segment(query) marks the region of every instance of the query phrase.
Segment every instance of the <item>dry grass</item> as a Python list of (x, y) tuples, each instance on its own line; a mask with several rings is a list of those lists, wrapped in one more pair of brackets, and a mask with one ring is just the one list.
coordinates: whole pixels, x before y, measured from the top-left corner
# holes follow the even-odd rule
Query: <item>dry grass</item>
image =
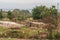
[[(17, 38), (0, 38), (0, 40), (37, 40), (37, 39), (17, 39)], [(38, 40), (39, 40), (39, 39)]]

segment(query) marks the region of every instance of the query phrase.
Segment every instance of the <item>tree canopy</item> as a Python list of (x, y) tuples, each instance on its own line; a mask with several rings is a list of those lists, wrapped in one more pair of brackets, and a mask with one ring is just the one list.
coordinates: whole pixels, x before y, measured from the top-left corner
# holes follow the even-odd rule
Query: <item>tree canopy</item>
[(57, 8), (56, 10), (55, 6), (53, 6), (49, 8), (45, 6), (35, 6), (37, 7), (33, 8), (32, 13), (33, 19), (42, 19), (42, 18), (50, 16), (50, 17), (55, 16), (57, 16)]

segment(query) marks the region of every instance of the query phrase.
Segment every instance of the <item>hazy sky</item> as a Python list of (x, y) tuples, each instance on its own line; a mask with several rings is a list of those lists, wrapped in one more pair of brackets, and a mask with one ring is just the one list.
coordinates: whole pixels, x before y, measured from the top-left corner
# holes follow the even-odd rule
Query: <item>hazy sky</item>
[(60, 3), (60, 0), (0, 0), (0, 10), (1, 8), (6, 9), (12, 9), (13, 7), (13, 9), (17, 8), (22, 9), (30, 9), (36, 6), (37, 5), (47, 5), (45, 6), (57, 5), (57, 3)]

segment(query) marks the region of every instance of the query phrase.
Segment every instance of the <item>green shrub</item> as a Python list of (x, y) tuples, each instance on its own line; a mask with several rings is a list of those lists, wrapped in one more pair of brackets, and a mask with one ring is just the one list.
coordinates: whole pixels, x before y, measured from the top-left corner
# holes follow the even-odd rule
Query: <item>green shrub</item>
[(0, 37), (4, 37), (11, 38), (36, 38), (34, 39), (38, 38), (38, 36), (40, 32), (38, 34), (38, 30), (32, 30), (31, 28), (27, 27), (23, 27), (17, 30), (7, 30), (1, 33), (0, 32)]
[(8, 30), (8, 28), (2, 27), (0, 27), (0, 32), (2, 32), (6, 30)]
[(60, 38), (60, 33), (57, 33), (55, 36), (55, 38)]
[(35, 30), (31, 30), (28, 28), (23, 28), (19, 30), (11, 30), (6, 32), (6, 36), (8, 37), (15, 38), (34, 38), (34, 36), (38, 35), (38, 32)]
[(21, 21), (26, 19), (23, 17), (16, 17), (18, 18), (16, 19)]

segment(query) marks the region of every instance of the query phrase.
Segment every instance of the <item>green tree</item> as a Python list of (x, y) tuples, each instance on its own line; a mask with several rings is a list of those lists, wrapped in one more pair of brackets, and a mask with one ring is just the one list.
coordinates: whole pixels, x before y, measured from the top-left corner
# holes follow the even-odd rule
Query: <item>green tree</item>
[(0, 19), (2, 19), (3, 18), (2, 9), (0, 11)]
[(14, 18), (13, 17), (12, 12), (10, 11), (8, 11), (7, 17), (10, 19)]
[(37, 7), (33, 8), (32, 13), (33, 19), (42, 19), (43, 16), (45, 12), (45, 8), (47, 7), (44, 6), (35, 6)]

